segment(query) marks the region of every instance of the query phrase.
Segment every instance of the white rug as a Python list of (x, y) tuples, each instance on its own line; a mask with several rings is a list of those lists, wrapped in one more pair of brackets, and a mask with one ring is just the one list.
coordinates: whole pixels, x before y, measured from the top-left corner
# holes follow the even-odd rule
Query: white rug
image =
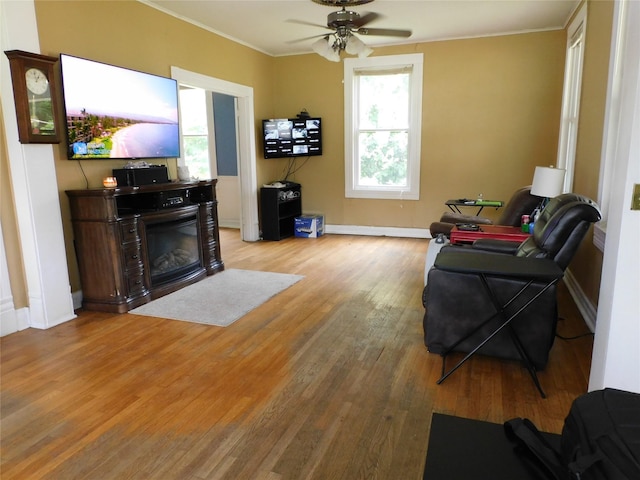
[(132, 310), (128, 313), (186, 321), (218, 326), (228, 326), (269, 299), (304, 278), (299, 275), (232, 269), (228, 269)]

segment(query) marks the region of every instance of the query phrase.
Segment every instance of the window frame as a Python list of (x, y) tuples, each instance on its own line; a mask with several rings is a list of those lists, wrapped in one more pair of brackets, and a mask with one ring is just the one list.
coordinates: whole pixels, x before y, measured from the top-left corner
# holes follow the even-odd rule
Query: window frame
[[(345, 197), (350, 198), (389, 199), (419, 200), (420, 194), (421, 134), (423, 69), (423, 53), (415, 54), (397, 55), (363, 58), (345, 58), (344, 63), (345, 142)], [(358, 184), (358, 128), (358, 101), (357, 88), (354, 82), (357, 76), (356, 71), (366, 69), (373, 71), (395, 70), (411, 67), (409, 94), (409, 112), (407, 170), (407, 186), (367, 186)]]
[(566, 170), (563, 188), (563, 192), (571, 192), (573, 188), (577, 143), (580, 115), (580, 104), (586, 35), (587, 21), (587, 4), (585, 3), (578, 10), (567, 30), (567, 39), (562, 108), (559, 139), (559, 145), (557, 159), (557, 167)]

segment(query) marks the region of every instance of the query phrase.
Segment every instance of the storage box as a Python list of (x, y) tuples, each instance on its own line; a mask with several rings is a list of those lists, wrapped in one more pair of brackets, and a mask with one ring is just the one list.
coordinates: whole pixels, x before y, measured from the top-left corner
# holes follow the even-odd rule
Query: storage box
[(294, 231), (296, 237), (309, 238), (316, 238), (322, 236), (324, 232), (324, 215), (306, 214), (295, 218)]

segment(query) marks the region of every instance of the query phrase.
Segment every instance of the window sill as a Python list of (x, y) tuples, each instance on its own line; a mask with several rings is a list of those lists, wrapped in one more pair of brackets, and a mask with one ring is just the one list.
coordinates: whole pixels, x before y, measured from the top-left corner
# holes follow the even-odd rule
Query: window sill
[(369, 190), (352, 190), (345, 192), (345, 197), (348, 198), (376, 199), (393, 200), (419, 200), (419, 194), (406, 191), (385, 191), (375, 190), (377, 191)]

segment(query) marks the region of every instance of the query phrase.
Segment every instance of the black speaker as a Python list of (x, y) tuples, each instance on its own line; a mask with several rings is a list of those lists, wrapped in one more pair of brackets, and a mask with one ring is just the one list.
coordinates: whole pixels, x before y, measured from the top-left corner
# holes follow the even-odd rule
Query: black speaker
[(113, 169), (113, 174), (116, 178), (118, 186), (137, 186), (155, 184), (169, 183), (167, 166), (158, 166), (151, 166), (140, 168), (131, 168)]

